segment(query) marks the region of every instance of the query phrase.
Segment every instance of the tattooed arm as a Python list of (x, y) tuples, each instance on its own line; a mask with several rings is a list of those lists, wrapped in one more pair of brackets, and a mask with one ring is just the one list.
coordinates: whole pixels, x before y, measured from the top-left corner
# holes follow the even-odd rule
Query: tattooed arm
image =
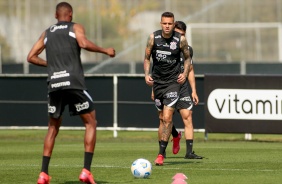
[(183, 73), (179, 75), (178, 80), (178, 81), (180, 84), (184, 83), (188, 75), (191, 62), (191, 58), (189, 49), (188, 48), (188, 43), (185, 37), (186, 36), (181, 36), (181, 40), (180, 45), (181, 50), (184, 56), (184, 71)]
[(154, 42), (154, 36), (152, 33), (148, 38), (146, 47), (145, 51), (144, 66), (145, 80), (147, 85), (152, 86), (154, 81), (153, 80), (151, 76), (150, 75), (150, 59), (153, 46)]

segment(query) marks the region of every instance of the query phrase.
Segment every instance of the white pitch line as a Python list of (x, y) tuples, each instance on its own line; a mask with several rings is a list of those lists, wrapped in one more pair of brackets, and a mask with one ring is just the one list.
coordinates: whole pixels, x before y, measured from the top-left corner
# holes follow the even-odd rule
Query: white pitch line
[[(193, 170), (216, 171), (236, 171), (257, 172), (272, 172), (277, 171), (279, 170), (267, 169), (245, 169), (227, 168), (229, 169), (221, 168), (216, 169), (212, 168), (177, 168), (162, 166), (154, 166), (158, 168), (158, 169), (171, 170)], [(8, 164), (10, 165), (4, 164), (0, 164), (1, 168), (4, 168), (8, 166), (15, 167), (40, 167), (40, 165), (36, 164)], [(126, 169), (130, 169), (130, 167), (126, 167), (109, 165), (94, 165), (96, 164), (92, 165), (92, 168), (117, 168)], [(50, 167), (60, 167), (64, 168), (64, 167), (68, 168), (73, 167), (77, 168), (82, 167), (81, 165), (77, 165), (73, 164), (69, 165), (56, 165), (50, 164)]]

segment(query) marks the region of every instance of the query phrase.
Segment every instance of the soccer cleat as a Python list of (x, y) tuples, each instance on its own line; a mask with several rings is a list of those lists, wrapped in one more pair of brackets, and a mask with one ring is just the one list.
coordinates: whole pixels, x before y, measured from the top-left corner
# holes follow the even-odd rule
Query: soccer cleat
[(89, 184), (96, 184), (94, 180), (93, 176), (90, 171), (89, 171), (86, 169), (82, 169), (82, 171), (79, 177), (79, 180), (82, 182)]
[(177, 137), (173, 137), (171, 141), (173, 141), (173, 145), (172, 150), (173, 154), (177, 154), (179, 152), (180, 148), (180, 140), (182, 136), (182, 132), (179, 132)]
[(201, 159), (204, 157), (196, 155), (194, 151), (193, 152), (186, 154), (184, 158), (187, 159)]
[(37, 181), (37, 184), (49, 184), (50, 183), (51, 177), (47, 174), (45, 172), (41, 172)]
[(163, 155), (159, 154), (158, 155), (155, 161), (155, 165), (159, 165), (159, 166), (163, 165), (164, 157)]

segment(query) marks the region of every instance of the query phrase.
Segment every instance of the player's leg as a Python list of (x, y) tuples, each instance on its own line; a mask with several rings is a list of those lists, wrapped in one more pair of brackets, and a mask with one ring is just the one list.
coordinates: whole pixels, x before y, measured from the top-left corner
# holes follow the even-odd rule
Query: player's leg
[(84, 145), (85, 150), (84, 155), (84, 167), (79, 177), (80, 181), (87, 183), (95, 184), (94, 178), (90, 171), (95, 148), (96, 140), (96, 128), (97, 126), (95, 109), (92, 112), (84, 114), (81, 114), (80, 116), (85, 126)]
[(81, 182), (94, 184), (95, 182), (93, 176), (90, 171), (95, 148), (96, 140), (96, 128), (97, 124), (96, 120), (96, 116), (92, 99), (88, 92), (83, 90), (69, 90), (68, 92), (69, 106), (69, 110), (71, 115), (79, 115), (84, 124), (85, 128), (84, 141), (84, 166), (79, 177), (79, 178)]
[(192, 151), (193, 142), (194, 136), (192, 120), (192, 111), (191, 111), (187, 109), (180, 109), (179, 111), (181, 115), (184, 125), (184, 136), (186, 140), (186, 153), (191, 153)]
[(38, 179), (37, 183), (40, 184), (47, 184), (49, 183), (51, 178), (48, 171), (50, 161), (52, 153), (55, 143), (56, 136), (58, 135), (62, 120), (61, 115), (64, 110), (64, 106), (62, 98), (62, 92), (53, 92), (48, 95), (48, 110), (49, 114), (48, 131), (45, 137), (44, 141), (44, 145), (42, 163), (41, 172)]
[(176, 129), (175, 125), (173, 124), (172, 128), (172, 132), (171, 135), (175, 138), (177, 138), (179, 133)]
[(172, 130), (172, 124), (173, 126), (172, 119), (176, 103), (177, 101), (179, 96), (179, 92), (180, 86), (178, 83), (173, 83), (171, 84), (159, 85), (155, 85), (154, 87), (155, 101), (155, 106), (159, 109), (161, 109), (163, 114), (162, 117), (163, 122), (162, 125), (161, 139), (159, 153), (157, 159), (155, 160), (155, 164), (158, 165), (163, 165), (163, 162), (165, 153), (169, 138), (171, 134)]
[(49, 175), (48, 168), (49, 168), (49, 164), (54, 146), (55, 142), (55, 139), (58, 134), (60, 125), (61, 125), (61, 118), (55, 119), (57, 118), (52, 118), (50, 117), (48, 125), (48, 131), (45, 137), (44, 144), (43, 156), (42, 161), (41, 173), (40, 174), (37, 183), (40, 184), (47, 184), (49, 183), (51, 178)]
[(184, 158), (189, 159), (202, 159), (202, 157), (195, 154), (193, 150), (194, 131), (193, 127), (192, 116), (192, 111), (187, 109), (182, 109), (178, 112), (180, 112), (184, 125), (185, 126), (184, 131), (186, 142), (186, 154)]
[(172, 150), (173, 154), (177, 154), (179, 152), (180, 148), (180, 141), (182, 137), (182, 132), (180, 131), (178, 132), (173, 124), (172, 129), (172, 133), (171, 133), (173, 137), (171, 141), (173, 142)]
[(96, 114), (94, 109), (92, 112), (84, 114), (81, 114), (80, 116), (85, 126), (84, 145), (85, 151), (85, 155), (84, 168), (90, 171), (91, 164), (93, 155), (95, 149), (96, 139), (96, 128), (97, 124), (96, 119)]
[(56, 136), (58, 135), (60, 126), (61, 126), (62, 118), (54, 118), (50, 117), (49, 120), (48, 127), (48, 131), (45, 137), (44, 144), (44, 148), (43, 155), (46, 156), (51, 157), (52, 152), (54, 147), (55, 141)]
[(171, 134), (173, 122), (172, 124), (172, 118), (174, 110), (174, 108), (166, 106), (164, 106), (163, 113), (163, 125), (161, 135), (160, 149), (159, 152), (157, 159), (155, 160), (155, 164), (158, 165), (163, 165), (164, 156), (166, 151), (166, 146), (167, 148), (169, 138)]
[[(163, 123), (163, 111), (158, 111), (159, 121), (158, 136), (159, 149), (160, 151), (161, 145), (161, 138), (164, 124)], [(164, 154), (164, 157), (166, 157), (166, 154)]]

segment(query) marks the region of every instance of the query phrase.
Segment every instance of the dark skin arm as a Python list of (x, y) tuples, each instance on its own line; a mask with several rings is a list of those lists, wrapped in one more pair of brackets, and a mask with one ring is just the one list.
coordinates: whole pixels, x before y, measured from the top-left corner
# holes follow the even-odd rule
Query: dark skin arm
[[(111, 56), (109, 57), (114, 57), (115, 55), (115, 50), (112, 48), (103, 48), (96, 45), (92, 42), (87, 39), (85, 35), (85, 31), (83, 26), (79, 24), (74, 24), (74, 30), (76, 37), (76, 39), (80, 47), (88, 51), (93, 52), (97, 52), (105, 54)], [(30, 51), (27, 57), (27, 61), (33, 64), (41, 66), (47, 66), (47, 61), (39, 57), (40, 53), (45, 49), (44, 40), (46, 32), (43, 32), (40, 37), (34, 45)]]
[(40, 37), (33, 46), (29, 53), (27, 57), (27, 61), (31, 63), (39, 66), (43, 66), (46, 67), (47, 65), (47, 61), (39, 57), (40, 53), (45, 49), (44, 41), (45, 33), (46, 35), (45, 30), (41, 35)]
[(96, 52), (105, 54), (111, 57), (114, 57), (115, 55), (115, 50), (112, 48), (103, 48), (98, 46), (92, 42), (87, 39), (85, 35), (85, 31), (83, 26), (79, 24), (74, 24), (74, 30), (76, 37), (76, 39), (80, 47), (88, 51), (92, 52)]

